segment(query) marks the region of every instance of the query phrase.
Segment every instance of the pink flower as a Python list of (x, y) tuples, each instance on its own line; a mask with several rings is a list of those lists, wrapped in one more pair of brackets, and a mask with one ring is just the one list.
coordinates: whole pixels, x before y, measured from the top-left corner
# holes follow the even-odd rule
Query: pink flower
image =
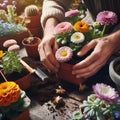
[(73, 52), (71, 48), (66, 46), (62, 46), (64, 47), (61, 47), (56, 51), (55, 56), (59, 63), (60, 62), (65, 62), (69, 61), (72, 57), (73, 56)]
[(72, 24), (68, 22), (63, 22), (59, 23), (57, 26), (56, 24), (55, 31), (56, 36), (57, 35), (63, 33), (67, 33), (71, 31), (72, 29)]
[(119, 96), (117, 91), (115, 91), (115, 89), (110, 86), (103, 83), (97, 83), (97, 84), (93, 86), (93, 90), (94, 92), (97, 96), (99, 98), (106, 101), (110, 102), (117, 101), (118, 97)]
[(115, 13), (111, 11), (104, 11), (100, 12), (97, 16), (96, 21), (100, 22), (101, 25), (107, 25), (112, 24), (112, 25), (116, 23), (117, 23), (117, 17), (116, 13)]
[(76, 15), (80, 13), (80, 11), (76, 9), (77, 10), (72, 10), (65, 12), (65, 17), (71, 17)]

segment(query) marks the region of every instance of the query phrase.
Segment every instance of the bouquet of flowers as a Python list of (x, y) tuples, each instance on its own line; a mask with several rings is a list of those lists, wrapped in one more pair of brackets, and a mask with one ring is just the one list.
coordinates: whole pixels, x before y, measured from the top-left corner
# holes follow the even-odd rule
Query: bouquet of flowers
[(65, 119), (68, 120), (119, 120), (120, 118), (120, 98), (118, 93), (115, 89), (108, 85), (103, 83), (98, 83), (95, 85), (93, 85), (93, 91), (94, 93), (88, 96), (86, 101), (85, 99), (80, 105), (80, 110), (77, 111), (73, 111), (75, 112), (69, 114), (68, 116), (69, 117)]
[(9, 82), (7, 81), (0, 84), (0, 120), (5, 119), (11, 119), (15, 118), (19, 115), (29, 107), (31, 102), (30, 103), (30, 99), (26, 96), (26, 93), (22, 90), (20, 89), (19, 85), (14, 82)]
[(59, 23), (55, 28), (55, 32), (56, 40), (59, 46), (59, 49), (57, 50), (55, 55), (57, 60), (60, 62), (68, 62), (74, 59), (72, 58), (75, 58), (76, 60), (77, 53), (83, 46), (92, 40), (103, 36), (105, 35), (105, 31), (106, 27), (107, 26), (111, 24), (113, 25), (114, 24), (117, 22), (117, 16), (114, 12), (110, 11), (104, 11), (100, 12), (97, 16), (96, 21), (91, 24), (90, 25), (83, 21), (83, 19), (85, 15), (81, 13), (80, 12), (80, 11), (76, 9), (77, 10), (71, 10), (65, 13), (65, 17), (69, 18), (68, 19), (67, 21)]

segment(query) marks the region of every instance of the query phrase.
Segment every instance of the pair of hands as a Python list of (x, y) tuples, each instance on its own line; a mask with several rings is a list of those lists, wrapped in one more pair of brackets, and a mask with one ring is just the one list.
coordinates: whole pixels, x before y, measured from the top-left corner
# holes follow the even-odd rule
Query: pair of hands
[[(115, 45), (111, 42), (113, 38), (113, 36), (111, 35), (109, 36), (104, 37), (97, 39), (95, 39), (90, 42), (81, 49), (79, 53), (78, 51), (78, 56), (82, 56), (86, 54), (91, 50), (92, 50), (92, 53), (85, 59), (74, 65), (73, 68), (72, 74), (76, 76), (76, 78), (87, 78), (93, 75), (97, 72), (105, 65), (107, 61), (114, 51), (115, 49)], [(38, 47), (39, 52), (41, 61), (44, 66), (50, 71), (54, 72), (58, 72), (60, 66), (56, 59), (54, 55), (55, 52), (58, 48), (54, 35), (49, 35), (44, 37), (41, 43)]]

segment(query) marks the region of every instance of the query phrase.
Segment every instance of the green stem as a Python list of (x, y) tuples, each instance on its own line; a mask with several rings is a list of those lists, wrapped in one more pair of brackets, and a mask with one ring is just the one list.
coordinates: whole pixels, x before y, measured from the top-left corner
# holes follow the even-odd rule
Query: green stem
[(106, 26), (105, 24), (101, 33), (101, 36), (103, 36), (106, 28)]

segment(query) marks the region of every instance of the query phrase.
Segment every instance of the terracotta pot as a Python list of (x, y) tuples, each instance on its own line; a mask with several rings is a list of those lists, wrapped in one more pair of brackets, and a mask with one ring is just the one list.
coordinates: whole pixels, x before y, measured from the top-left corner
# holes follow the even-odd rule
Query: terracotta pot
[(39, 58), (38, 46), (41, 41), (42, 40), (38, 37), (34, 37), (35, 41), (34, 43), (27, 44), (26, 42), (27, 38), (24, 38), (22, 42), (23, 46), (24, 45), (26, 52), (28, 56), (28, 57), (35, 58)]
[(109, 66), (109, 73), (111, 78), (116, 85), (118, 89), (119, 93), (120, 91), (120, 57), (118, 57), (113, 60), (111, 62)]
[[(25, 90), (29, 88), (31, 84), (30, 81), (31, 73), (26, 70), (28, 69), (26, 69), (21, 73), (14, 73), (7, 75), (5, 75), (6, 79), (9, 81), (14, 81), (19, 85), (22, 90)], [(3, 78), (1, 75), (0, 80), (1, 82), (5, 80)], [(3, 72), (3, 70), (1, 71)], [(5, 73), (3, 73), (3, 74), (4, 74)]]
[(78, 79), (73, 75), (72, 74), (72, 69), (73, 65), (72, 64), (62, 63), (60, 64), (60, 68), (57, 74), (58, 77), (63, 80), (77, 85), (81, 85), (79, 84), (82, 83), (86, 80), (84, 79)]
[(41, 14), (37, 14), (39, 15), (33, 16), (27, 17), (27, 18), (29, 21), (26, 26), (29, 28), (35, 28), (41, 26), (40, 22)]
[(27, 75), (15, 81), (20, 87), (22, 90), (26, 90), (26, 89), (30, 88), (31, 82), (30, 84), (30, 79), (31, 73), (28, 73)]
[(25, 111), (20, 114), (20, 115), (13, 119), (11, 120), (30, 120), (29, 113), (29, 109), (26, 109)]
[(19, 45), (22, 45), (22, 40), (27, 37), (29, 36), (29, 32), (27, 31), (25, 31), (23, 32), (11, 35), (1, 38), (0, 39), (0, 49), (5, 50), (7, 48), (3, 47), (3, 44), (6, 40), (11, 39), (15, 39)]

